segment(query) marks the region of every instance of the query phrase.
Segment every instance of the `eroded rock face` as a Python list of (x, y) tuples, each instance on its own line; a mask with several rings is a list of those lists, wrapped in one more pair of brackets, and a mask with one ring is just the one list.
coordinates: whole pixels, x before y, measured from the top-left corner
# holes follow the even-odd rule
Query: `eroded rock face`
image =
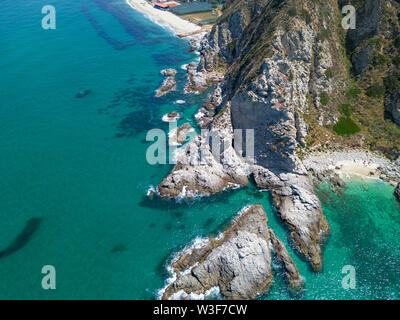
[(313, 189), (313, 185), (305, 171), (301, 173), (282, 173), (277, 175), (267, 169), (259, 166), (255, 166), (253, 172), (255, 181), (258, 187), (271, 190), (272, 197), (276, 208), (280, 217), (290, 230), (290, 236), (299, 251), (310, 261), (311, 265), (315, 271), (320, 271), (322, 267), (321, 246), (325, 236), (329, 234), (330, 230), (329, 226), (321, 210), (321, 204)]
[(161, 71), (161, 74), (167, 77), (164, 81), (161, 87), (157, 90), (156, 91), (156, 97), (160, 97), (166, 94), (171, 91), (176, 89), (176, 81), (175, 77), (177, 73), (178, 72), (174, 69), (166, 69)]
[[(198, 194), (203, 195), (211, 195), (222, 191), (225, 189), (248, 184), (249, 165), (240, 158), (234, 150), (232, 141), (233, 137), (233, 132), (230, 120), (230, 109), (227, 107), (213, 123), (211, 131), (205, 132), (193, 139), (177, 156), (177, 164), (171, 173), (159, 184), (158, 189), (161, 196), (166, 197), (193, 196)], [(221, 147), (220, 152), (213, 150), (209, 145), (218, 138), (221, 142)], [(215, 134), (214, 138), (211, 134)]]
[(169, 133), (169, 145), (174, 146), (178, 145), (182, 145), (186, 140), (188, 136), (188, 132), (189, 133), (195, 130), (193, 128), (189, 123), (186, 123), (181, 126), (173, 130)]
[[(212, 153), (206, 136), (200, 135), (189, 144), (185, 152), (181, 154), (177, 165), (171, 174), (159, 185), (158, 190), (162, 196), (176, 197), (183, 194), (192, 193), (212, 194), (234, 185), (247, 185), (247, 175), (252, 174), (258, 187), (271, 190), (274, 202), (280, 216), (291, 231), (291, 239), (302, 254), (309, 259), (313, 268), (319, 271), (322, 267), (321, 249), (320, 245), (325, 235), (329, 234), (329, 227), (323, 215), (320, 202), (313, 190), (313, 185), (296, 153), (296, 145), (304, 146), (308, 128), (301, 115), (307, 113), (309, 106), (307, 96), (311, 93), (321, 114), (321, 125), (334, 118), (330, 114), (328, 108), (320, 103), (320, 90), (331, 92), (337, 89), (325, 75), (326, 70), (332, 66), (333, 62), (332, 52), (328, 42), (318, 40), (318, 26), (300, 19), (292, 19), (289, 30), (280, 24), (274, 25), (274, 31), (267, 36), (272, 40), (260, 61), (260, 66), (248, 81), (241, 81), (246, 63), (246, 53), (260, 48), (252, 47), (257, 41), (246, 41), (248, 27), (254, 34), (269, 27), (261, 17), (265, 14), (260, 4), (253, 1), (247, 1), (250, 5), (251, 15), (232, 15), (228, 20), (217, 25), (208, 37), (203, 40), (200, 51), (201, 55), (201, 62), (197, 70), (210, 73), (215, 66), (221, 65), (221, 58), (227, 66), (232, 62), (232, 71), (227, 74), (223, 83), (218, 86), (207, 104), (217, 111), (211, 126), (226, 144), (218, 160)], [(255, 164), (246, 162), (235, 151), (233, 146), (238, 143), (232, 133), (234, 129), (254, 130), (254, 156)], [(249, 26), (250, 18), (258, 16), (253, 21), (255, 27)], [(231, 21), (241, 21), (235, 29)], [(242, 150), (246, 150), (246, 142), (243, 138)]]
[(399, 183), (396, 188), (394, 193), (398, 201), (400, 201), (400, 183)]
[(277, 257), (281, 262), (285, 270), (286, 277), (289, 285), (290, 290), (294, 293), (299, 292), (304, 287), (304, 283), (297, 268), (297, 267), (288, 253), (286, 248), (276, 235), (272, 229), (269, 229), (270, 240), (274, 249), (274, 251)]
[(232, 100), (232, 124), (235, 129), (255, 129), (255, 159), (257, 165), (253, 167), (254, 178), (258, 187), (271, 190), (275, 206), (281, 218), (291, 231), (291, 237), (300, 252), (309, 259), (314, 270), (319, 271), (322, 267), (321, 250), (320, 246), (324, 235), (329, 234), (329, 227), (322, 213), (320, 202), (313, 189), (313, 185), (295, 151), (297, 143), (305, 145), (306, 127), (302, 120), (300, 113), (296, 109), (304, 112), (307, 108), (306, 96), (309, 89), (311, 62), (313, 51), (314, 31), (308, 26), (300, 24), (287, 33), (276, 32), (281, 35), (273, 42), (275, 54), (264, 62), (259, 76), (246, 87), (236, 93)]
[(190, 93), (200, 93), (204, 91), (207, 87), (207, 83), (206, 74), (202, 72), (198, 72), (197, 69), (197, 65), (195, 62), (191, 62), (187, 67), (187, 74), (188, 82), (185, 88), (185, 92)]
[(217, 287), (224, 299), (251, 299), (268, 290), (272, 282), (271, 259), (269, 244), (269, 233), (266, 214), (261, 205), (255, 205), (243, 211), (240, 216), (236, 218), (220, 239), (211, 239), (199, 249), (192, 250), (190, 253), (181, 255), (173, 264), (174, 271), (177, 275), (177, 279), (165, 289), (162, 299), (181, 299), (190, 298), (190, 294), (205, 294), (208, 290)]
[(386, 96), (385, 100), (386, 104), (385, 108), (386, 110), (390, 115), (395, 123), (400, 126), (400, 94), (398, 91), (394, 91)]

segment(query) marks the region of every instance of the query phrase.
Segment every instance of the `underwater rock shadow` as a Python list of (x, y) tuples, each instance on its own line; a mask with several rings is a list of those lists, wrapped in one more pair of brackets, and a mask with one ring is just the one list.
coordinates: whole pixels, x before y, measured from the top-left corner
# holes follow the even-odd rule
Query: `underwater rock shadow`
[(26, 246), (34, 234), (38, 229), (43, 219), (44, 218), (33, 218), (28, 220), (24, 228), (21, 232), (8, 247), (1, 251), (0, 252), (0, 258), (4, 258), (12, 254)]
[(200, 196), (193, 198), (184, 198), (180, 199), (168, 198), (163, 198), (156, 194), (152, 196), (143, 195), (139, 205), (143, 207), (155, 209), (161, 209), (174, 210), (194, 208), (202, 208), (212, 203), (229, 203), (230, 198), (234, 196), (236, 191), (243, 188), (238, 189), (226, 190), (214, 195), (206, 196)]

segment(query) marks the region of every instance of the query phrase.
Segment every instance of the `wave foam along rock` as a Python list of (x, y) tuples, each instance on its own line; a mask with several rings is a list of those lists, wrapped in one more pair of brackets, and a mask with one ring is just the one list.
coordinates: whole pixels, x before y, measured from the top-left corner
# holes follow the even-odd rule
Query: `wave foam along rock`
[(183, 19), (172, 13), (167, 11), (162, 11), (155, 8), (148, 2), (143, 0), (126, 0), (129, 6), (145, 15), (149, 19), (162, 27), (173, 31), (174, 34), (182, 34), (201, 31), (201, 27), (195, 24)]
[(160, 97), (166, 94), (171, 91), (176, 89), (176, 81), (175, 77), (177, 73), (178, 72), (174, 69), (166, 69), (161, 71), (161, 74), (166, 77), (167, 77), (164, 81), (161, 87), (157, 90), (156, 91), (156, 97)]
[(190, 194), (212, 195), (238, 185), (243, 186), (248, 184), (249, 165), (242, 160), (236, 153), (233, 147), (233, 130), (230, 124), (230, 113), (229, 108), (226, 108), (213, 123), (211, 130), (213, 133), (217, 134), (224, 148), (221, 152), (220, 159), (217, 160), (214, 156), (209, 143), (210, 137), (204, 132), (196, 137), (186, 146), (185, 151), (179, 154), (176, 165), (172, 171), (158, 186), (158, 191), (162, 197), (170, 197), (175, 198), (180, 196), (184, 190)]
[[(176, 280), (164, 290), (162, 298), (166, 299), (204, 295), (212, 289), (218, 288), (221, 295), (224, 299), (251, 299), (263, 292), (268, 291), (272, 282), (271, 259), (269, 244), (269, 234), (266, 214), (261, 205), (254, 205), (241, 214), (224, 233), (221, 239), (212, 239), (204, 244), (201, 248), (194, 249), (188, 254), (181, 255), (172, 265), (173, 269), (176, 274)], [(189, 268), (190, 272), (183, 272)]]

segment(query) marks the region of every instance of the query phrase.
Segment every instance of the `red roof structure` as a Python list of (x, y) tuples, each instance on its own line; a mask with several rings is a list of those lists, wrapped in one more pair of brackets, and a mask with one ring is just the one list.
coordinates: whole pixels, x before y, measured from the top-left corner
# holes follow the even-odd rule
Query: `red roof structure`
[(153, 4), (155, 5), (153, 6), (165, 9), (169, 7), (169, 5), (162, 3), (158, 2)]

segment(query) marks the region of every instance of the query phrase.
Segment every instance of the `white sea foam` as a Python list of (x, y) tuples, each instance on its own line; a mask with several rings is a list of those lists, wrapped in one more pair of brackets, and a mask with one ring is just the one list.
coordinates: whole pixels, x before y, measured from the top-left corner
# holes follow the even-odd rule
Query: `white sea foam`
[(216, 299), (222, 299), (219, 287), (215, 286), (206, 291), (204, 294), (198, 294), (192, 293), (188, 294), (181, 290), (177, 292), (170, 297), (170, 300), (181, 300), (186, 299), (195, 300)]
[(195, 119), (197, 120), (203, 117), (204, 115), (205, 117), (205, 113), (199, 110), (194, 116)]
[[(167, 287), (177, 280), (177, 276), (173, 269), (172, 265), (182, 256), (187, 254), (191, 254), (195, 249), (199, 249), (207, 244), (210, 240), (207, 238), (200, 237), (196, 237), (190, 244), (184, 247), (181, 251), (174, 253), (172, 258), (171, 263), (166, 266), (169, 276), (165, 282), (164, 287), (158, 290), (156, 295), (157, 299), (161, 300), (164, 293)], [(178, 300), (180, 296), (179, 292), (173, 295), (170, 299), (174, 300)], [(193, 267), (198, 266), (197, 262), (196, 264), (192, 266), (185, 270), (183, 274), (189, 273)]]
[(152, 185), (150, 185), (147, 190), (146, 195), (147, 196), (155, 195), (159, 195), (158, 189)]

